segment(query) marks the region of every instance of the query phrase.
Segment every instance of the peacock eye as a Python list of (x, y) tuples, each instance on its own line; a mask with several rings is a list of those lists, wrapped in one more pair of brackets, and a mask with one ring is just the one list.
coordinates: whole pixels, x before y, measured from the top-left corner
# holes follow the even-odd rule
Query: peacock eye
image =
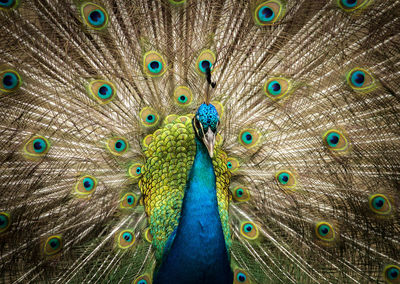
[(134, 234), (132, 230), (123, 230), (117, 234), (117, 245), (122, 249), (126, 249), (132, 246), (135, 242), (135, 238)]
[(316, 236), (321, 240), (329, 242), (334, 240), (335, 238), (335, 233), (333, 228), (332, 225), (326, 222), (320, 222), (316, 224), (315, 229)]
[(45, 140), (41, 138), (38, 138), (33, 141), (33, 148), (36, 153), (40, 153), (44, 152), (47, 146)]
[(150, 278), (151, 277), (147, 274), (143, 274), (145, 275), (142, 275), (135, 279), (136, 280), (132, 283), (135, 284), (149, 284), (151, 283)]
[(357, 92), (361, 92), (365, 93), (370, 91), (374, 89), (376, 86), (375, 80), (371, 73), (370, 74), (367, 70), (360, 68), (353, 68), (347, 75), (347, 81), (349, 85), (353, 90)]
[(246, 284), (250, 283), (249, 278), (244, 270), (240, 269), (235, 269), (234, 272), (234, 284), (240, 283), (244, 283)]
[(148, 67), (149, 71), (155, 74), (159, 73), (162, 69), (163, 66), (161, 62), (156, 60), (151, 61), (148, 65)]
[(271, 25), (275, 23), (281, 19), (283, 17), (284, 13), (284, 6), (282, 2), (278, 0), (271, 0), (265, 2), (261, 4), (256, 8), (254, 17), (256, 24), (261, 25)]
[(216, 59), (216, 57), (213, 51), (206, 49), (208, 50), (203, 50), (198, 57), (196, 63), (196, 67), (197, 71), (201, 74), (205, 74), (208, 67), (212, 72)]
[(392, 209), (391, 204), (386, 196), (382, 194), (375, 194), (369, 197), (369, 206), (372, 211), (377, 214), (382, 215), (387, 215), (391, 213)]
[(97, 9), (90, 12), (88, 17), (90, 24), (94, 25), (95, 26), (99, 26), (104, 24), (105, 20), (105, 14), (101, 10)]
[(326, 132), (323, 136), (325, 142), (327, 146), (330, 150), (337, 151), (346, 151), (348, 148), (348, 142), (346, 138), (342, 133), (337, 130), (333, 129), (331, 129)]
[(107, 84), (102, 84), (98, 90), (98, 91), (97, 95), (102, 99), (109, 99), (113, 94), (113, 90), (111, 86)]
[(273, 77), (269, 79), (268, 79), (264, 86), (264, 93), (270, 98), (274, 100), (281, 99), (286, 96), (290, 93), (292, 89), (291, 87), (291, 83), (288, 79), (281, 77)]
[(227, 160), (227, 167), (232, 173), (236, 171), (240, 166), (239, 161), (235, 158), (229, 157)]
[(50, 236), (46, 241), (44, 244), (44, 254), (48, 256), (51, 256), (56, 254), (61, 251), (63, 244), (62, 237), (60, 236), (54, 235), (56, 236)]
[(106, 104), (108, 103), (114, 98), (116, 91), (115, 87), (111, 82), (103, 80), (94, 80), (89, 83), (89, 91), (91, 95), (92, 95), (94, 99), (101, 104)]
[(355, 7), (357, 4), (357, 0), (341, 0), (341, 2), (345, 7), (350, 8)]
[(203, 60), (199, 62), (199, 68), (201, 72), (206, 73), (206, 70), (209, 69), (211, 70), (212, 66), (212, 63), (208, 60)]
[(31, 157), (38, 157), (43, 156), (49, 151), (50, 145), (47, 139), (41, 136), (34, 136), (25, 144), (24, 149), (25, 154), (26, 154)]
[(97, 186), (97, 181), (94, 177), (87, 175), (78, 179), (78, 181), (76, 184), (75, 189), (75, 193), (83, 197), (87, 196), (95, 191), (95, 190)]
[(116, 137), (109, 139), (107, 142), (107, 147), (110, 152), (114, 155), (121, 155), (124, 153), (125, 153), (128, 148), (128, 143), (126, 139), (122, 137)]
[(400, 282), (396, 282), (400, 280), (400, 267), (395, 265), (387, 265), (384, 270), (384, 274), (385, 280), (389, 283), (398, 283)]
[(115, 150), (120, 152), (126, 149), (126, 142), (124, 140), (120, 139), (115, 143)]
[(20, 87), (22, 81), (20, 76), (16, 71), (12, 70), (3, 70), (5, 71), (0, 71), (0, 78), (1, 82), (0, 86), (0, 90), (7, 93), (11, 92), (15, 90)]
[(151, 123), (153, 123), (155, 120), (155, 116), (151, 114), (149, 114), (146, 118), (146, 122)]
[(164, 74), (166, 70), (166, 65), (164, 60), (161, 54), (155, 51), (148, 51), (144, 56), (144, 73), (152, 77), (158, 77)]
[(239, 282), (245, 282), (246, 281), (246, 277), (245, 274), (241, 273), (238, 273), (237, 278)]
[(5, 212), (0, 212), (0, 234), (6, 231), (10, 227), (11, 223), (11, 218), (9, 214)]
[(141, 110), (140, 114), (142, 125), (144, 125), (146, 127), (150, 127), (155, 126), (158, 122), (159, 118), (155, 110), (149, 107), (145, 107), (145, 108)]
[(344, 11), (349, 12), (362, 8), (366, 7), (371, 1), (372, 0), (338, 0), (338, 4)]
[(139, 178), (142, 174), (142, 169), (143, 165), (139, 163), (133, 163), (129, 168), (128, 172), (130, 177), (137, 178)]
[(241, 228), (240, 231), (243, 237), (244, 236), (246, 238), (250, 240), (253, 240), (257, 238), (259, 233), (258, 232), (257, 226), (252, 222), (250, 221), (246, 221), (248, 222), (244, 222), (241, 224)]
[(120, 207), (123, 208), (134, 208), (136, 206), (137, 202), (137, 198), (135, 194), (133, 193), (126, 193), (122, 198), (120, 203)]
[(274, 80), (275, 81), (270, 82), (268, 85), (268, 92), (273, 95), (277, 95), (281, 94), (281, 90), (282, 91), (280, 83)]
[(328, 134), (327, 138), (327, 142), (330, 147), (336, 147), (339, 142), (340, 138), (340, 135), (337, 133), (333, 132), (329, 134)]
[(107, 26), (108, 22), (108, 15), (105, 10), (105, 9), (98, 5), (93, 3), (85, 3), (81, 8), (82, 19), (83, 18), (86, 25), (93, 29), (99, 30), (104, 28)]
[(234, 200), (239, 202), (243, 202), (248, 200), (250, 199), (250, 195), (248, 189), (244, 187), (240, 186), (236, 186), (232, 191)]
[(242, 135), (242, 140), (245, 144), (249, 144), (252, 143), (253, 139), (253, 135), (249, 132), (244, 132)]
[(246, 282), (246, 278), (247, 280), (246, 274), (242, 273), (243, 272), (239, 272), (236, 276), (237, 282), (238, 280), (241, 284), (242, 283)]
[(276, 173), (275, 178), (277, 182), (280, 187), (286, 189), (290, 189), (296, 186), (296, 180), (294, 176), (290, 171), (286, 170), (284, 171), (280, 171)]
[(184, 95), (180, 95), (182, 96), (179, 96), (178, 100), (181, 104), (185, 104), (188, 100), (188, 98)]
[(6, 10), (11, 9), (17, 7), (18, 3), (19, 5), (19, 0), (1, 0), (0, 3), (0, 9), (2, 9)]
[(259, 132), (257, 130), (253, 129), (243, 129), (239, 134), (239, 140), (240, 144), (247, 148), (251, 148), (257, 145), (259, 141), (261, 136)]
[(289, 174), (287, 173), (281, 173), (278, 177), (279, 182), (284, 185), (288, 183), (289, 179)]
[(193, 99), (193, 96), (191, 91), (188, 87), (184, 86), (179, 86), (175, 89), (174, 94), (174, 99), (177, 105), (183, 107), (183, 106), (187, 106), (191, 104)]
[(89, 191), (93, 189), (94, 185), (94, 183), (93, 179), (89, 178), (85, 178), (83, 181), (83, 185), (85, 189), (85, 190)]

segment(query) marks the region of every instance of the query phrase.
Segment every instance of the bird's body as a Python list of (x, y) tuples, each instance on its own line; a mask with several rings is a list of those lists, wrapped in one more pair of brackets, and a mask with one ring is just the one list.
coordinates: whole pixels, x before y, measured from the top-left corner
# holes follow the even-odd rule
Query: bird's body
[(233, 280), (228, 257), (228, 250), (226, 246), (220, 218), (218, 210), (218, 206), (216, 194), (216, 181), (211, 159), (206, 148), (202, 143), (196, 139), (197, 150), (193, 166), (189, 175), (189, 183), (184, 196), (181, 214), (175, 238), (167, 255), (163, 262), (159, 271), (159, 275), (156, 279), (155, 283), (232, 283)]
[(137, 284), (200, 283), (400, 283), (400, 161), (400, 1), (366, 0), (264, 0), (239, 1), (227, 0), (130, 0), (0, 0), (0, 283), (133, 283)]

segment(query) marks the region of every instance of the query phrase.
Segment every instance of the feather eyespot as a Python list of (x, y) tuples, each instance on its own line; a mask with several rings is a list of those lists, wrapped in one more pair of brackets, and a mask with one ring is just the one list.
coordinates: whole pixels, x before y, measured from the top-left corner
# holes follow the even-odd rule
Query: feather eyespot
[(142, 125), (146, 127), (151, 127), (155, 126), (158, 122), (159, 118), (158, 115), (155, 110), (149, 107), (144, 107), (140, 112), (140, 116)]
[(18, 6), (20, 1), (18, 0), (1, 0), (0, 3), (0, 11), (1, 9), (5, 10), (8, 10), (16, 8)]
[(148, 274), (144, 274), (135, 279), (136, 280), (132, 283), (135, 284), (151, 284), (151, 280), (149, 275)]
[(132, 247), (135, 242), (135, 236), (133, 231), (128, 229), (127, 230), (119, 231), (121, 232), (117, 233), (117, 243), (118, 247), (122, 249), (126, 249)]
[(243, 146), (249, 149), (252, 148), (258, 144), (261, 137), (260, 133), (257, 130), (253, 129), (243, 129), (239, 134), (239, 143)]
[(11, 224), (11, 218), (9, 214), (5, 212), (0, 212), (0, 234), (8, 230)]
[(343, 152), (347, 151), (349, 146), (348, 143), (347, 138), (339, 131), (335, 129), (329, 129), (323, 136), (323, 138), (326, 145), (330, 150), (339, 152)]
[(121, 198), (120, 207), (124, 209), (134, 208), (136, 206), (138, 199), (134, 193), (128, 192)]
[(278, 21), (284, 16), (285, 8), (284, 4), (281, 1), (277, 0), (269, 0), (271, 1), (266, 1), (260, 4), (255, 10), (254, 19), (256, 23), (256, 24), (264, 26), (267, 25), (272, 25)]
[(292, 189), (296, 186), (297, 182), (295, 177), (292, 172), (291, 172), (287, 170), (283, 170), (285, 171), (278, 171), (275, 176), (275, 178), (278, 184), (281, 188), (288, 189)]
[(78, 196), (85, 197), (93, 193), (95, 190), (97, 186), (97, 179), (89, 175), (86, 175), (79, 178), (78, 181), (75, 186), (75, 192)]
[(48, 237), (46, 241), (44, 242), (43, 251), (46, 256), (53, 256), (61, 251), (63, 247), (63, 240), (61, 236), (57, 235), (53, 235), (53, 236)]
[(95, 80), (91, 82), (90, 82), (88, 87), (89, 91), (92, 96), (98, 103), (102, 104), (106, 104), (110, 102), (115, 96), (116, 92), (116, 88), (115, 87), (111, 82), (103, 80)]
[(376, 84), (375, 80), (373, 76), (370, 72), (365, 69), (361, 68), (355, 68), (348, 72), (348, 73), (346, 77), (347, 82), (352, 89), (357, 92), (364, 93), (366, 93), (376, 88)]
[(386, 282), (391, 283), (400, 283), (400, 267), (396, 265), (387, 265), (384, 269), (384, 278)]
[(166, 71), (167, 70), (165, 61), (164, 60), (161, 54), (155, 51), (150, 51), (144, 54), (143, 63), (144, 73), (147, 75), (151, 77), (159, 77), (163, 75)]
[(109, 139), (106, 144), (107, 148), (110, 152), (112, 154), (117, 156), (121, 155), (125, 153), (129, 146), (128, 142), (125, 138), (121, 137), (114, 137), (110, 139)]
[(208, 49), (207, 50), (203, 50), (198, 57), (196, 61), (196, 68), (197, 72), (203, 75), (205, 74), (207, 69), (209, 68), (212, 73), (216, 59), (216, 56), (214, 52)]
[(82, 17), (86, 25), (93, 29), (98, 30), (104, 29), (107, 26), (108, 22), (108, 15), (105, 9), (102, 7), (96, 4), (89, 2), (88, 3), (84, 3), (81, 8), (81, 11)]
[(327, 222), (320, 222), (316, 224), (315, 229), (315, 233), (318, 238), (323, 241), (330, 242), (334, 241), (335, 239), (335, 232), (332, 226), (332, 225)]
[(239, 161), (236, 158), (230, 157), (227, 160), (227, 164), (226, 164), (229, 171), (233, 173), (234, 172), (235, 172), (239, 169), (240, 165)]
[(49, 150), (50, 148), (50, 144), (46, 138), (37, 135), (37, 136), (32, 137), (24, 146), (24, 152), (27, 156), (32, 157), (41, 157), (45, 155)]
[(274, 100), (281, 99), (289, 94), (292, 89), (292, 85), (291, 83), (288, 79), (281, 77), (275, 77), (268, 79), (266, 83), (264, 85), (264, 91), (265, 95)]
[(174, 94), (174, 99), (175, 103), (179, 106), (184, 107), (191, 105), (193, 98), (192, 92), (191, 91), (188, 87), (184, 86), (179, 86), (175, 89)]
[(389, 200), (385, 195), (381, 194), (375, 194), (369, 197), (369, 206), (372, 211), (373, 212), (379, 215), (387, 215), (391, 213), (392, 209), (391, 204)]
[(240, 186), (236, 186), (232, 191), (233, 197), (235, 201), (241, 202), (248, 201), (250, 198), (250, 194), (248, 189), (244, 187)]
[(234, 272), (234, 284), (244, 283), (245, 284), (249, 284), (250, 282), (249, 278), (246, 272), (247, 271), (245, 271), (241, 269), (235, 269)]
[(129, 168), (128, 172), (130, 177), (134, 178), (136, 179), (141, 177), (143, 173), (143, 164), (137, 163), (133, 163)]
[(19, 74), (14, 70), (8, 69), (6, 70), (0, 71), (0, 89), (2, 92), (9, 93), (14, 91), (20, 87), (22, 82), (22, 80)]
[(249, 221), (245, 222), (244, 221), (241, 225), (240, 231), (242, 236), (246, 238), (246, 239), (253, 240), (257, 239), (259, 234), (257, 226), (253, 222)]
[(371, 0), (338, 0), (338, 4), (340, 8), (347, 12), (351, 12), (357, 10), (361, 8), (364, 8), (370, 4)]

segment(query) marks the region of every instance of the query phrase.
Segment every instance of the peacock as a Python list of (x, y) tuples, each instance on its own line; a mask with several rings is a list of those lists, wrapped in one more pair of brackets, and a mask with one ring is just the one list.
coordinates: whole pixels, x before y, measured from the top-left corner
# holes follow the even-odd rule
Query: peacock
[(204, 284), (333, 283), (400, 283), (400, 0), (0, 0), (0, 283), (65, 283)]

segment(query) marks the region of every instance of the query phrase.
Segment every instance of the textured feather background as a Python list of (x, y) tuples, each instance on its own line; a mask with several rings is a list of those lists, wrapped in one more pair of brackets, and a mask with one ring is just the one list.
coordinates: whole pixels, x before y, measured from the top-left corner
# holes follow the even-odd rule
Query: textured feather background
[[(155, 262), (154, 251), (146, 238), (148, 223), (136, 176), (128, 173), (130, 165), (146, 163), (144, 139), (163, 125), (163, 120), (170, 114), (185, 115), (193, 113), (203, 101), (207, 82), (196, 66), (199, 57), (206, 51), (215, 55), (212, 78), (217, 84), (211, 91), (212, 101), (219, 101), (221, 146), (232, 163), (230, 217), (232, 241), (231, 253), (232, 267), (244, 274), (254, 283), (400, 283), (400, 230), (399, 215), (400, 193), (400, 1), (358, 0), (356, 9), (346, 9), (342, 1), (227, 1), (151, 1), (97, 0), (92, 2), (106, 11), (107, 24), (99, 29), (89, 25), (82, 10), (89, 2), (80, 1), (10, 0), (14, 7), (0, 9), (0, 168), (0, 267), (0, 283), (131, 283), (144, 275), (151, 277)], [(266, 3), (284, 6), (277, 21), (270, 25), (257, 24), (257, 8)], [(115, 96), (105, 104), (90, 92), (90, 83), (96, 80), (111, 82), (115, 88)], [(156, 51), (164, 61), (164, 73), (156, 78), (146, 70), (146, 54)], [(112, 137), (123, 137), (130, 147), (121, 155), (115, 155), (106, 147)], [(77, 184), (85, 177), (95, 177), (95, 190), (87, 196), (77, 195)], [(182, 106), (173, 94), (178, 85), (191, 89), (192, 101)], [(31, 151), (33, 139), (45, 137), (46, 151), (36, 157)], [(267, 92), (270, 80), (278, 80), (285, 92), (277, 98)], [(135, 236), (133, 245), (123, 249), (118, 239), (125, 229)], [(258, 230), (258, 239), (247, 238), (240, 227), (250, 221)], [(4, 79), (10, 71), (18, 75), (16, 88), (6, 89)], [(356, 70), (364, 73), (366, 87), (356, 87), (351, 77)], [(342, 148), (330, 145), (328, 139), (333, 130), (345, 144)], [(241, 141), (243, 131), (251, 131), (255, 141), (250, 147)], [(325, 222), (334, 234), (331, 238), (321, 236), (317, 229)], [(120, 208), (128, 192), (136, 199), (133, 206)], [(56, 237), (61, 246), (53, 253), (48, 251), (49, 240)], [(146, 123), (143, 109), (158, 118), (154, 123)], [(385, 204), (381, 211), (373, 207), (376, 196)], [(237, 196), (237, 188), (243, 189), (249, 200), (243, 201)], [(283, 184), (279, 178), (281, 173), (287, 173), (290, 186)]]

